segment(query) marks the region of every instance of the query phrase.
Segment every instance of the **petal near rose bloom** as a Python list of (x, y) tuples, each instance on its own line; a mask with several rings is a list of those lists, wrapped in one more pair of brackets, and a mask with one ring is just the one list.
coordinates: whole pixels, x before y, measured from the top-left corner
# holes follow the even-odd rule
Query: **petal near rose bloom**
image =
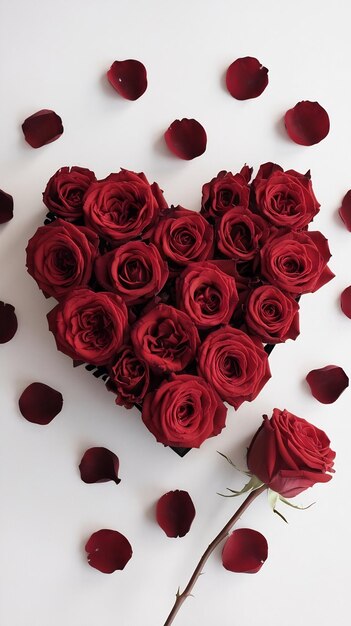
[(51, 422), (61, 410), (63, 405), (63, 398), (61, 393), (47, 385), (39, 382), (34, 382), (27, 387), (20, 396), (19, 403), (19, 407), (22, 414), (28, 421), (42, 425), (45, 425)]
[(92, 483), (113, 481), (117, 484), (121, 483), (118, 476), (119, 466), (119, 458), (111, 451), (104, 447), (93, 447), (85, 451), (80, 463), (79, 468), (82, 481), (86, 483)]
[(104, 573), (112, 573), (117, 570), (123, 570), (133, 554), (132, 548), (128, 540), (124, 535), (117, 531), (108, 529), (101, 529), (91, 535), (84, 548), (88, 554), (87, 559), (90, 566), (95, 568)]
[(230, 535), (225, 544), (222, 553), (222, 561), (223, 565), (227, 570), (238, 573), (257, 573), (267, 559), (268, 555), (268, 544), (266, 539), (260, 532), (247, 528), (242, 528), (236, 530)]
[(37, 112), (26, 119), (22, 125), (22, 129), (24, 134), (25, 139), (30, 146), (34, 148), (39, 148), (58, 139), (62, 135), (64, 128), (63, 130), (62, 119), (53, 111), (44, 109)]
[(165, 494), (158, 500), (156, 508), (156, 519), (158, 524), (164, 531), (168, 537), (183, 537), (188, 533), (196, 513), (193, 502), (188, 492), (180, 490), (175, 490)]
[(351, 286), (348, 286), (342, 293), (340, 297), (340, 305), (343, 312), (347, 317), (351, 319)]
[(295, 143), (306, 146), (314, 145), (321, 141), (329, 134), (330, 124), (328, 113), (318, 102), (302, 101), (286, 112), (284, 120), (287, 132), (289, 136)]
[(112, 86), (123, 98), (134, 101), (141, 97), (146, 90), (147, 86), (147, 74), (145, 66), (140, 61), (132, 59), (121, 61), (115, 61), (107, 73), (108, 80)]
[(250, 57), (237, 58), (229, 67), (226, 74), (226, 85), (229, 92), (233, 97), (239, 100), (243, 100), (255, 98), (262, 94), (268, 84), (268, 69), (264, 67), (256, 58)]
[(207, 143), (207, 137), (206, 132), (202, 125), (195, 119), (190, 119), (184, 118), (181, 120), (175, 120), (172, 123), (164, 134), (165, 141), (170, 151), (178, 157), (185, 160), (191, 160), (201, 155), (205, 152)]
[(349, 386), (349, 378), (340, 366), (329, 365), (319, 369), (311, 370), (306, 377), (306, 381), (310, 387), (312, 395), (320, 402), (324, 404), (330, 404), (336, 401), (344, 390)]
[(9, 194), (0, 189), (0, 225), (9, 221), (13, 218), (13, 197)]
[(18, 327), (17, 317), (15, 312), (15, 308), (13, 305), (0, 301), (0, 344), (6, 343), (12, 339), (16, 332)]
[(345, 195), (342, 201), (342, 202), (341, 206), (338, 211), (341, 218), (348, 231), (351, 231), (351, 190), (349, 190)]

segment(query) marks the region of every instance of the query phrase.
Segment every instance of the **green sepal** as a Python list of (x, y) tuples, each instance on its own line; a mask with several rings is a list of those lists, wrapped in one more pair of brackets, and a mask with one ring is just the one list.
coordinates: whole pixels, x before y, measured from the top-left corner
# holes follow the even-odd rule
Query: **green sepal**
[(279, 494), (271, 489), (268, 489), (268, 500), (271, 507), (274, 513), (278, 515), (285, 523), (288, 523), (287, 519), (276, 509), (276, 505), (278, 500), (280, 498)]
[(231, 459), (224, 454), (218, 451), (216, 452), (221, 456), (233, 467), (238, 471), (245, 474), (249, 476), (252, 476), (251, 472), (244, 470), (242, 470), (235, 465)]
[(294, 504), (282, 496), (280, 495), (279, 497), (280, 501), (293, 508), (299, 510), (306, 510), (308, 509), (316, 503), (314, 502), (306, 506), (303, 506)]
[(254, 475), (253, 476), (252, 474), (250, 479), (244, 486), (240, 491), (233, 490), (229, 488), (225, 488), (232, 493), (229, 494), (231, 495), (225, 494), (217, 494), (222, 496), (223, 497), (235, 497), (243, 494), (249, 491), (254, 491), (264, 485), (265, 484)]

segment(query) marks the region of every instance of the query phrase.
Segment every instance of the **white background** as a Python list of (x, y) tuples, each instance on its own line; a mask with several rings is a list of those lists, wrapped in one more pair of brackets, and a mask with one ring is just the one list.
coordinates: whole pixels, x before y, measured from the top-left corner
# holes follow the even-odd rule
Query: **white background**
[[(320, 405), (310, 394), (304, 379), (308, 371), (331, 363), (340, 365), (351, 375), (351, 322), (339, 311), (339, 293), (351, 283), (351, 237), (336, 214), (342, 197), (351, 186), (350, 152), (351, 6), (348, 0), (317, 1), (152, 0), (147, 2), (112, 0), (0, 0), (1, 113), (0, 118), (0, 187), (15, 197), (15, 218), (0, 230), (0, 299), (15, 304), (20, 327), (13, 341), (0, 347), (1, 370), (0, 417), (0, 623), (5, 626), (162, 626), (179, 585), (182, 589), (205, 547), (231, 515), (240, 502), (215, 495), (226, 487), (241, 488), (244, 479), (216, 454), (219, 449), (243, 466), (246, 446), (265, 412), (284, 407), (326, 430), (337, 453), (336, 475), (328, 485), (317, 486), (297, 499), (301, 503), (318, 502), (305, 513), (285, 508), (289, 526), (271, 512), (263, 495), (238, 523), (262, 531), (269, 541), (269, 558), (257, 576), (231, 574), (222, 568), (219, 550), (213, 555), (195, 589), (195, 597), (187, 600), (175, 622), (180, 626), (239, 626), (347, 625), (349, 617), (350, 513), (349, 495), (351, 446), (350, 389), (333, 405)], [(301, 300), (301, 337), (275, 349), (270, 359), (273, 377), (255, 401), (229, 413), (227, 430), (182, 459), (155, 441), (141, 422), (138, 412), (117, 408), (102, 384), (81, 368), (73, 370), (69, 359), (57, 352), (44, 315), (54, 303), (45, 299), (25, 270), (25, 244), (44, 218), (41, 194), (49, 177), (61, 166), (75, 164), (93, 169), (100, 178), (123, 167), (142, 172), (161, 185), (169, 202), (198, 210), (202, 184), (224, 169), (238, 171), (245, 161), (256, 168), (268, 159), (303, 172), (311, 168), (315, 192), (322, 206), (314, 225), (329, 237), (335, 279), (316, 293)], [(283, 113), (301, 99), (318, 100), (330, 114), (331, 134), (320, 144), (310, 148), (296, 145), (287, 138), (282, 123)], [(83, 545), (92, 532), (101, 528), (116, 528), (129, 538), (135, 554), (124, 570), (108, 576), (88, 567)], [(176, 488), (189, 490), (198, 512), (189, 535), (182, 539), (168, 539), (154, 521), (154, 504), (164, 492)], [(260, 98), (240, 103), (231, 98), (223, 86), (224, 71), (236, 57), (254, 55), (269, 69), (269, 86)], [(208, 147), (205, 154), (192, 162), (179, 161), (167, 152), (161, 135), (174, 118), (196, 117), (208, 131)], [(49, 426), (39, 426), (24, 421), (16, 406), (21, 391), (32, 381), (43, 381), (64, 394), (64, 410)], [(136, 102), (123, 101), (108, 84), (104, 74), (113, 61), (138, 58), (148, 67), (149, 90)], [(119, 455), (122, 483), (87, 485), (80, 480), (78, 465), (83, 451), (93, 445), (107, 446)], [(25, 143), (21, 130), (23, 119), (41, 108), (52, 108), (62, 116), (65, 132), (59, 140), (35, 151)]]

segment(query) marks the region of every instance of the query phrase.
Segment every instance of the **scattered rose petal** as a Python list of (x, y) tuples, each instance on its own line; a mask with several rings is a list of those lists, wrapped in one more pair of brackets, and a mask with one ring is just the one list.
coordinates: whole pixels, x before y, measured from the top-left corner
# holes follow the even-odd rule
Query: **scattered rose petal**
[(341, 308), (343, 312), (347, 317), (351, 319), (351, 286), (348, 286), (342, 293), (340, 297), (340, 302)]
[(191, 160), (201, 155), (206, 151), (207, 139), (206, 131), (200, 123), (194, 119), (183, 118), (182, 120), (175, 120), (172, 123), (164, 134), (165, 141), (170, 151), (174, 153), (178, 157), (185, 160)]
[(25, 389), (19, 399), (19, 407), (22, 414), (28, 421), (42, 425), (50, 423), (61, 410), (63, 405), (63, 398), (61, 393), (47, 385), (39, 382), (34, 382)]
[(0, 301), (0, 344), (6, 343), (12, 339), (16, 332), (18, 327), (18, 324), (14, 306), (10, 304)]
[(348, 377), (344, 371), (340, 366), (329, 365), (319, 369), (311, 370), (306, 377), (306, 381), (310, 387), (312, 395), (320, 402), (324, 404), (330, 404), (336, 401), (344, 390), (348, 387), (349, 383)]
[(268, 85), (268, 69), (264, 67), (256, 58), (250, 57), (243, 57), (235, 60), (229, 67), (226, 74), (226, 85), (229, 92), (233, 97), (239, 100), (244, 100), (259, 97)]
[(308, 146), (316, 144), (323, 140), (329, 134), (330, 124), (328, 113), (318, 102), (302, 101), (286, 112), (284, 120), (287, 132), (290, 138), (297, 144)]
[(84, 548), (88, 554), (87, 559), (90, 565), (103, 573), (111, 573), (117, 570), (123, 570), (132, 555), (132, 548), (126, 537), (118, 531), (107, 529), (101, 529), (91, 535)]
[(139, 61), (130, 59), (123, 61), (115, 61), (107, 73), (108, 80), (113, 87), (123, 98), (134, 101), (141, 97), (146, 90), (147, 86), (147, 74), (145, 66)]
[(85, 451), (79, 466), (82, 481), (86, 483), (91, 483), (113, 481), (117, 484), (119, 484), (120, 480), (118, 476), (119, 464), (119, 458), (111, 451), (104, 447), (93, 447)]
[(342, 201), (341, 207), (339, 209), (339, 214), (347, 229), (347, 230), (351, 231), (351, 190), (349, 190), (345, 195)]
[(236, 530), (230, 535), (225, 544), (222, 553), (222, 561), (223, 565), (227, 570), (238, 573), (257, 573), (261, 568), (268, 556), (268, 544), (266, 538), (259, 532), (252, 529), (243, 528)]
[(156, 518), (159, 525), (164, 531), (168, 537), (183, 537), (188, 533), (196, 513), (193, 502), (188, 492), (180, 490), (175, 490), (165, 494), (158, 500), (156, 510)]
[(13, 218), (13, 197), (9, 194), (0, 189), (0, 225), (9, 221)]
[(26, 119), (22, 125), (22, 129), (26, 140), (32, 148), (39, 148), (58, 139), (63, 134), (63, 127), (61, 118), (52, 110), (43, 109), (37, 112)]

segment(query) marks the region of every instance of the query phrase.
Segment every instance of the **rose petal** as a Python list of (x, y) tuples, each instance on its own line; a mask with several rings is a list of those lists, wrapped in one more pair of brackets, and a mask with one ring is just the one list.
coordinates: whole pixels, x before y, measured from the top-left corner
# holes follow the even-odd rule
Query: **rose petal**
[(22, 414), (28, 421), (42, 425), (50, 423), (61, 410), (63, 405), (63, 398), (61, 393), (47, 385), (39, 382), (34, 382), (25, 389), (19, 399), (19, 407)]
[(188, 492), (180, 490), (175, 490), (165, 494), (158, 500), (156, 510), (156, 519), (158, 524), (164, 531), (168, 537), (183, 537), (188, 533), (196, 513), (193, 502)]
[(22, 125), (22, 129), (26, 140), (32, 148), (38, 148), (54, 141), (62, 135), (63, 129), (62, 120), (54, 111), (44, 109), (37, 112), (26, 119)]
[(348, 387), (349, 383), (348, 377), (344, 371), (340, 366), (329, 365), (319, 369), (311, 370), (306, 377), (306, 381), (310, 387), (312, 395), (320, 402), (324, 404), (329, 404), (336, 401), (344, 390)]
[(6, 343), (12, 339), (16, 332), (18, 327), (18, 324), (14, 306), (10, 304), (0, 301), (0, 344)]
[(351, 286), (349, 286), (341, 293), (340, 300), (341, 309), (346, 316), (351, 319)]
[(318, 102), (302, 101), (286, 112), (284, 120), (287, 132), (290, 138), (297, 144), (308, 146), (318, 143), (328, 135), (330, 127), (330, 123), (328, 113)]
[(182, 120), (174, 120), (167, 130), (164, 134), (165, 141), (170, 151), (180, 158), (186, 160), (191, 160), (201, 155), (206, 151), (207, 139), (206, 131), (200, 123), (194, 119), (183, 118)]
[(347, 230), (351, 231), (351, 190), (349, 190), (345, 195), (342, 201), (341, 207), (339, 209), (339, 214), (347, 229)]
[(13, 218), (13, 197), (9, 194), (0, 189), (0, 224), (6, 223)]
[(84, 548), (88, 554), (87, 559), (89, 564), (103, 573), (111, 573), (117, 570), (123, 570), (133, 553), (131, 545), (125, 536), (118, 531), (107, 529), (101, 529), (91, 535)]
[(222, 562), (224, 567), (230, 571), (240, 573), (257, 573), (261, 568), (268, 556), (268, 544), (266, 538), (259, 532), (248, 528), (236, 529), (230, 536), (225, 543), (222, 553)]
[(147, 74), (145, 66), (140, 61), (129, 59), (130, 60), (119, 61), (115, 61), (107, 73), (108, 80), (113, 87), (120, 95), (126, 99), (134, 101), (141, 97), (146, 90), (147, 86)]
[(268, 69), (264, 67), (256, 58), (250, 57), (243, 57), (235, 60), (229, 67), (226, 74), (226, 85), (229, 92), (233, 97), (239, 100), (243, 100), (255, 98), (262, 94), (268, 84)]
[(92, 447), (85, 452), (80, 463), (79, 468), (82, 481), (86, 483), (91, 483), (113, 481), (117, 484), (119, 484), (120, 480), (118, 476), (119, 464), (119, 458), (111, 451), (104, 447)]

